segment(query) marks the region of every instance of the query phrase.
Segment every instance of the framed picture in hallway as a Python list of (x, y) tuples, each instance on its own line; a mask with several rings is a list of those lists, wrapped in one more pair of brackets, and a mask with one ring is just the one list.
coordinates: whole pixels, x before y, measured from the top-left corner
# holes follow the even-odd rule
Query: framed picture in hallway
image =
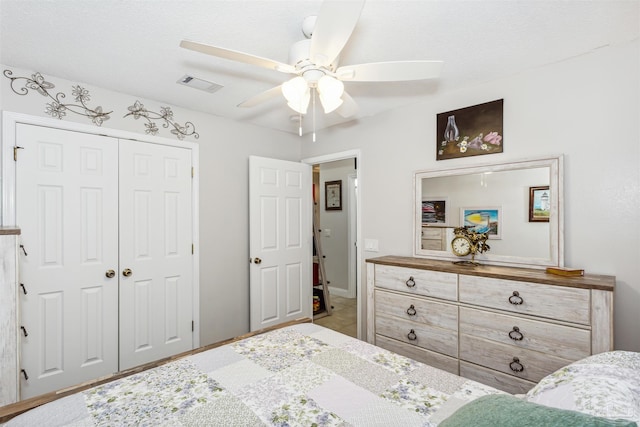
[(337, 180), (335, 181), (325, 181), (325, 210), (342, 210), (342, 180)]

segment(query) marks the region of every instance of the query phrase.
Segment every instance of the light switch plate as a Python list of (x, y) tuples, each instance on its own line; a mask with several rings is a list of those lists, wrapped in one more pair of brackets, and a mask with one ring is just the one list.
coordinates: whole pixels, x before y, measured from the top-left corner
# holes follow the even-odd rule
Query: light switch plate
[(379, 250), (378, 240), (376, 239), (365, 239), (365, 251), (378, 252)]

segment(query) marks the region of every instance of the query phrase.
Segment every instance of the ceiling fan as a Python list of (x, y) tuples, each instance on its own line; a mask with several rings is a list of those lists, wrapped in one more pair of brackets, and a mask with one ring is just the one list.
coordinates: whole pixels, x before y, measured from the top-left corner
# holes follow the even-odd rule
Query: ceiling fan
[(259, 94), (239, 104), (238, 107), (253, 107), (275, 96), (284, 95), (288, 106), (300, 114), (306, 114), (311, 98), (317, 93), (326, 114), (334, 111), (344, 117), (351, 117), (359, 111), (357, 105), (344, 89), (344, 82), (385, 82), (429, 79), (438, 77), (443, 61), (429, 61), (425, 60), (378, 62), (344, 66), (338, 66), (340, 53), (348, 41), (359, 19), (365, 0), (335, 1), (325, 0), (318, 15), (306, 18), (303, 23), (303, 32), (307, 38), (294, 44), (289, 51), (289, 64), (246, 53), (186, 40), (181, 41), (180, 46), (184, 48), (218, 57), (271, 69), (296, 76), (280, 85)]

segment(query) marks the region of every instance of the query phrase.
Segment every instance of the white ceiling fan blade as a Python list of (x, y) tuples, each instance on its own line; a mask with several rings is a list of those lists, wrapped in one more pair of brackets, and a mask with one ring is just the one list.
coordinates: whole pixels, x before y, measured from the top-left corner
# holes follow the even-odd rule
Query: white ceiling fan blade
[(320, 66), (328, 66), (336, 59), (344, 47), (351, 35), (357, 23), (365, 1), (363, 0), (335, 1), (325, 0), (322, 5), (318, 15), (311, 39), (310, 55), (310, 59)]
[(339, 108), (335, 110), (337, 114), (345, 118), (353, 117), (358, 113), (359, 109), (357, 104), (351, 96), (347, 92), (343, 92), (342, 97), (343, 103)]
[(442, 61), (435, 61), (419, 60), (417, 61), (398, 61), (370, 63), (339, 67), (336, 71), (337, 78), (344, 81), (365, 82), (404, 81), (421, 80), (434, 78), (439, 76), (443, 63)]
[(244, 101), (237, 105), (239, 107), (248, 108), (253, 107), (277, 96), (282, 96), (282, 85), (280, 85), (275, 87), (271, 88)]
[(245, 63), (286, 73), (291, 73), (295, 74), (296, 70), (293, 66), (277, 61), (242, 52), (186, 40), (182, 40), (179, 45), (183, 48), (210, 55), (222, 58)]

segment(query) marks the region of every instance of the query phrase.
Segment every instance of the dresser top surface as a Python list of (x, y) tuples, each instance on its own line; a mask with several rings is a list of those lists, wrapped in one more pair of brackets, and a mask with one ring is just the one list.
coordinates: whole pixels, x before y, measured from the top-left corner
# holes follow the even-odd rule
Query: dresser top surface
[(19, 235), (20, 233), (20, 228), (7, 226), (0, 226), (0, 235)]
[(411, 257), (393, 256), (383, 256), (365, 260), (369, 263), (412, 268), (445, 272), (466, 275), (488, 277), (510, 280), (516, 280), (579, 288), (613, 291), (615, 287), (615, 276), (587, 274), (583, 276), (568, 277), (550, 274), (541, 269), (532, 269), (501, 266), (483, 265), (472, 266), (455, 264), (450, 261), (435, 260)]

